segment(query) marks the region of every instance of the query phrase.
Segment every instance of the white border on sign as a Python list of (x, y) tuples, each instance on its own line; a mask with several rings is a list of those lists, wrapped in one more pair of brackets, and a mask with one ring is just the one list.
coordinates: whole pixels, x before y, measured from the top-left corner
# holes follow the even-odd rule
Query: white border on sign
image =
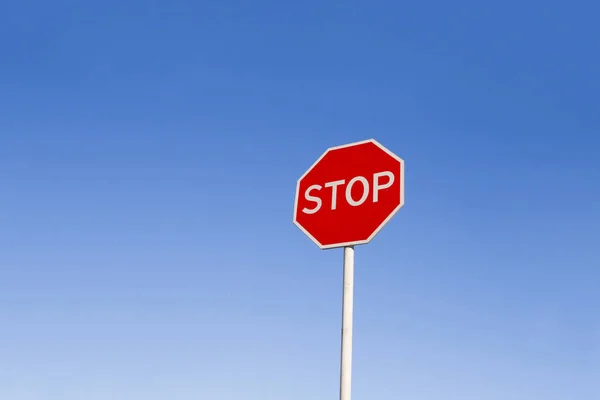
[[(399, 157), (372, 138), (367, 140), (361, 141), (339, 146), (328, 148), (311, 166), (297, 181), (297, 184), (295, 197), (293, 223), (317, 245), (322, 250), (341, 247), (368, 244), (379, 232), (395, 215), (404, 204), (404, 160)], [(364, 144), (366, 143), (373, 143), (390, 156), (400, 163), (400, 203), (378, 227), (374, 231), (366, 240), (357, 241), (327, 245), (323, 245), (315, 238), (303, 227), (297, 222), (297, 213), (300, 182), (330, 151)]]

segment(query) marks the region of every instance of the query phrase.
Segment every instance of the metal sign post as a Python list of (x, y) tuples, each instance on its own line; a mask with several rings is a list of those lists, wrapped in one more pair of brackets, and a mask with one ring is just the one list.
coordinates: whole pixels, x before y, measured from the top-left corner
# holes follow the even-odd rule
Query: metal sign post
[(343, 277), (342, 333), (341, 338), (342, 343), (341, 350), (340, 393), (340, 400), (351, 400), (352, 357), (353, 311), (354, 272), (354, 246), (346, 246), (344, 250)]

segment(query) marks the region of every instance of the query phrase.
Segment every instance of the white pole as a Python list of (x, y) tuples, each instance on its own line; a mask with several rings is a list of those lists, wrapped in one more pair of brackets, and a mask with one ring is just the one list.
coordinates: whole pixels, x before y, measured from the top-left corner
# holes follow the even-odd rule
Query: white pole
[(342, 324), (341, 368), (340, 377), (340, 400), (351, 400), (352, 353), (353, 303), (354, 279), (354, 246), (348, 246), (344, 248), (344, 258), (343, 297)]

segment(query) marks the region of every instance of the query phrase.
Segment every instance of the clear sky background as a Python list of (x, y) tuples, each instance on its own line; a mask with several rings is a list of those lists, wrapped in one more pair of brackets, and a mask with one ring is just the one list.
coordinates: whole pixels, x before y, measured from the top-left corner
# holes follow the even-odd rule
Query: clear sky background
[(334, 399), (338, 397), (342, 250), (321, 251), (291, 223), (296, 179), (327, 147), (374, 137), (406, 161), (406, 205), (370, 245), (356, 248), (354, 400), (588, 400), (600, 398), (600, 233), (599, 7), (592, 1), (414, 1), (115, 1), (21, 1), (0, 3), (0, 398), (8, 400), (277, 400)]

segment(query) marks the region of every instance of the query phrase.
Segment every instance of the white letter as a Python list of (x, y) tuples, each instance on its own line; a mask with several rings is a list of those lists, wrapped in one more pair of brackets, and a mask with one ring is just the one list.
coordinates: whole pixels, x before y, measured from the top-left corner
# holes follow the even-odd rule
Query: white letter
[(336, 208), (337, 194), (337, 186), (338, 186), (345, 183), (345, 180), (337, 180), (339, 181), (329, 182), (325, 183), (324, 187), (332, 187), (332, 195), (331, 210), (335, 210)]
[[(346, 199), (348, 203), (352, 206), (357, 206), (361, 205), (365, 201), (368, 196), (369, 190), (369, 183), (363, 176), (358, 176), (349, 181), (346, 190)], [(353, 184), (359, 180), (363, 185), (363, 194), (361, 198), (357, 201), (352, 200), (351, 192)]]
[[(380, 190), (390, 188), (394, 181), (394, 176), (392, 172), (388, 171), (383, 171), (385, 172), (376, 173), (374, 174), (373, 197), (373, 202), (378, 202), (378, 191)], [(387, 176), (389, 178), (387, 183), (383, 185), (379, 185), (379, 178), (383, 176)]]
[(319, 185), (311, 185), (305, 192), (305, 199), (309, 201), (311, 201), (317, 203), (317, 204), (314, 209), (309, 209), (305, 207), (302, 211), (307, 214), (313, 214), (317, 212), (321, 207), (322, 206), (322, 202), (320, 198), (319, 197), (311, 196), (310, 193), (313, 190), (320, 190), (323, 188)]

